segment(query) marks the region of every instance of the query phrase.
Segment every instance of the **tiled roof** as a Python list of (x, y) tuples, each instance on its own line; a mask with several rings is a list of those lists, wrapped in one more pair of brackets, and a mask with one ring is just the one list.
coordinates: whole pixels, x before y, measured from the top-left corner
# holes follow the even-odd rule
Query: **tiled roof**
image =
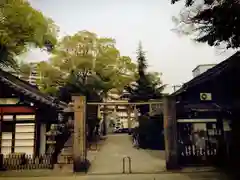
[(55, 102), (55, 98), (51, 96), (49, 96), (41, 92), (40, 92), (38, 88), (32, 85), (27, 82), (22, 80), (15, 76), (10, 73), (0, 70), (0, 82), (5, 84), (12, 88), (17, 92), (23, 93), (26, 96), (37, 101), (55, 108), (66, 108), (67, 106), (67, 104), (63, 102), (59, 102), (57, 103)]

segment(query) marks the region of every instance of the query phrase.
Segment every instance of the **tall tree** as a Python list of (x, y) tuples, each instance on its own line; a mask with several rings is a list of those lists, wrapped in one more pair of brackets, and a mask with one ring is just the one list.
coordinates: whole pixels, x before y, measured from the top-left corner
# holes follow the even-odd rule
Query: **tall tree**
[[(158, 73), (151, 73), (147, 72), (147, 62), (144, 51), (143, 51), (141, 43), (140, 42), (139, 47), (137, 53), (138, 70), (137, 81), (134, 83), (126, 87), (126, 90), (130, 93), (129, 97), (130, 101), (136, 102), (137, 101), (147, 101), (151, 99), (157, 99), (162, 97), (161, 91), (165, 88), (160, 79), (160, 74)], [(139, 109), (143, 115), (147, 111), (145, 106)]]
[[(108, 38), (103, 38), (99, 37), (94, 33), (86, 31), (81, 31), (71, 36), (67, 36), (62, 39), (56, 47), (55, 55), (50, 59), (50, 64), (66, 76), (61, 76), (64, 78), (65, 84), (60, 90), (60, 98), (67, 102), (71, 100), (70, 93), (80, 93), (86, 96), (88, 101), (98, 101), (106, 97), (109, 90), (113, 88), (122, 88), (131, 81), (136, 67), (129, 57), (122, 57), (115, 46), (115, 40)], [(96, 123), (96, 115), (98, 106), (87, 108), (88, 119), (87, 121), (89, 129), (89, 134), (88, 138), (92, 138)]]
[(64, 73), (59, 69), (53, 66), (48, 62), (44, 61), (40, 62), (39, 62), (37, 66), (37, 73), (38, 77), (40, 77), (36, 82), (39, 88), (42, 92), (47, 93), (53, 96), (56, 96), (60, 87), (64, 85), (65, 81), (64, 80)]
[[(71, 36), (67, 36), (62, 39), (57, 45), (53, 55), (48, 66), (52, 66), (53, 69), (45, 67), (41, 68), (42, 74), (49, 74), (44, 76), (42, 84), (49, 84), (48, 86), (57, 88), (63, 86), (59, 86), (58, 81), (63, 82), (67, 85), (72, 88), (78, 89), (78, 91), (84, 94), (93, 94), (104, 95), (109, 90), (113, 88), (123, 89), (125, 85), (134, 80), (134, 76), (136, 68), (136, 65), (132, 62), (130, 58), (125, 56), (121, 56), (120, 53), (115, 46), (115, 40), (108, 38), (103, 38), (99, 37), (94, 33), (86, 31), (81, 31)], [(54, 76), (49, 75), (50, 71)], [(44, 89), (41, 90), (45, 91)]]
[[(204, 0), (202, 4), (195, 0), (186, 0), (185, 2), (186, 8), (181, 12), (179, 17), (174, 17), (174, 20), (177, 24), (176, 30), (181, 33), (194, 35), (194, 39), (199, 42), (207, 42), (211, 46), (222, 46), (225, 48), (238, 48), (240, 45), (240, 2), (236, 0)], [(173, 4), (181, 0), (170, 0)]]
[(33, 46), (46, 49), (46, 50), (51, 51), (56, 43), (56, 37), (58, 29), (57, 27), (51, 19), (47, 18), (40, 12), (32, 8), (30, 4), (25, 0), (2, 0), (0, 3), (0, 66), (10, 66), (15, 68), (17, 64), (15, 58), (17, 56), (27, 51), (28, 48)]

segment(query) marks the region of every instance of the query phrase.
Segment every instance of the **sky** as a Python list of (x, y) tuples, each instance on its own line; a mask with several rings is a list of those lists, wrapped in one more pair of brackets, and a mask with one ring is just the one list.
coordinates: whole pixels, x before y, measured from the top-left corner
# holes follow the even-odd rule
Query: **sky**
[[(164, 84), (169, 84), (164, 92), (172, 92), (172, 85), (176, 85), (184, 83), (188, 81), (192, 78), (192, 71), (198, 64), (208, 64), (219, 63), (231, 55), (234, 51), (224, 51), (210, 47), (206, 44), (200, 44), (193, 41), (187, 36), (181, 36), (172, 31), (174, 24), (172, 21), (172, 16), (177, 15), (183, 7), (183, 4), (179, 3), (175, 5), (171, 5), (169, 0), (82, 0), (30, 0), (33, 7), (43, 12), (43, 14), (53, 19), (60, 28), (60, 36), (70, 35), (82, 30), (87, 30), (95, 33), (100, 36), (107, 37), (113, 37), (116, 41), (116, 45), (122, 55), (129, 56), (136, 61), (136, 51), (139, 41), (141, 41), (149, 64), (149, 70), (162, 73), (162, 79)], [(33, 50), (25, 57), (29, 61), (36, 61), (47, 60), (50, 56), (38, 50)]]

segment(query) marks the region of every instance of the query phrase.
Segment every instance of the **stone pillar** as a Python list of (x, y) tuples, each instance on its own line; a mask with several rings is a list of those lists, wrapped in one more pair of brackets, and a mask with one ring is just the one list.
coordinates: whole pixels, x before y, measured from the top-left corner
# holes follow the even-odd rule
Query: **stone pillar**
[(165, 144), (166, 162), (166, 166), (167, 170), (177, 169), (179, 168), (178, 163), (177, 141), (177, 129), (176, 110), (176, 105), (175, 98), (172, 96), (166, 96), (168, 97), (164, 97), (163, 103), (164, 109), (164, 132)]
[(86, 140), (86, 98), (83, 96), (73, 96), (72, 98), (74, 106), (74, 130), (73, 149), (73, 168), (74, 172), (77, 172), (86, 171), (87, 167), (87, 159)]

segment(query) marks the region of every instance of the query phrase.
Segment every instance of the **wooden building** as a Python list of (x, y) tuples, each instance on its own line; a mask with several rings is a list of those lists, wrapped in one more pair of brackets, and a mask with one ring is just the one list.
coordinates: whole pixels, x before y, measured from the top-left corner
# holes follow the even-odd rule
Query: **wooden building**
[(12, 153), (23, 153), (31, 155), (39, 155), (43, 154), (47, 151), (46, 134), (50, 127), (50, 125), (56, 123), (58, 119), (58, 111), (68, 106), (64, 102), (59, 102), (55, 99), (40, 92), (37, 88), (5, 71), (0, 70), (0, 154), (6, 155)]
[[(179, 158), (182, 159), (182, 163), (197, 164), (206, 164), (209, 160), (213, 161), (213, 159), (218, 161), (217, 164), (237, 164), (240, 159), (238, 153), (240, 149), (240, 144), (238, 139), (240, 138), (240, 123), (239, 119), (240, 115), (240, 85), (239, 81), (240, 73), (240, 51), (232, 55), (232, 56), (186, 83), (177, 91), (172, 95), (175, 95), (177, 104), (178, 134), (178, 145), (183, 147), (183, 149), (179, 148)], [(196, 151), (196, 146), (192, 146), (193, 140), (196, 134), (201, 132), (204, 146)], [(184, 128), (186, 132), (182, 132)], [(209, 145), (212, 148), (209, 150)]]

